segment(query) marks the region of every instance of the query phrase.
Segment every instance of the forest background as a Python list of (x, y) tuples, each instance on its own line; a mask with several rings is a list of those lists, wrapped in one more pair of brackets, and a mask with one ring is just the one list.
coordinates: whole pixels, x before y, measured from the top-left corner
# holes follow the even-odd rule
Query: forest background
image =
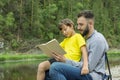
[(120, 10), (120, 0), (0, 0), (0, 42), (4, 42), (4, 50), (11, 50), (19, 52), (26, 52), (30, 50), (31, 49), (35, 48), (36, 45), (50, 40), (54, 38), (58, 39), (60, 42), (63, 38), (63, 37), (57, 27), (58, 23), (61, 19), (68, 18), (72, 19), (76, 25), (77, 14), (82, 10), (88, 9), (86, 10), (92, 10), (94, 13), (96, 18), (95, 19), (95, 28), (105, 36), (109, 44), (110, 48), (115, 48), (120, 49), (120, 14), (119, 16)]

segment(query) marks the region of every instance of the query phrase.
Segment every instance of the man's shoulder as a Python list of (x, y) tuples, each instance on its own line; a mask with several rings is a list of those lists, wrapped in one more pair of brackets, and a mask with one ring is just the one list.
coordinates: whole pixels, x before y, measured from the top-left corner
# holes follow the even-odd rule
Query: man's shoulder
[(105, 39), (104, 35), (101, 33), (97, 31), (96, 30), (93, 36), (92, 35), (93, 38), (99, 40), (97, 39), (101, 40), (99, 39)]
[(106, 41), (105, 37), (103, 36), (104, 35), (99, 32), (97, 32), (96, 29), (94, 33), (87, 41), (90, 43), (96, 43), (105, 42), (103, 41), (107, 42)]

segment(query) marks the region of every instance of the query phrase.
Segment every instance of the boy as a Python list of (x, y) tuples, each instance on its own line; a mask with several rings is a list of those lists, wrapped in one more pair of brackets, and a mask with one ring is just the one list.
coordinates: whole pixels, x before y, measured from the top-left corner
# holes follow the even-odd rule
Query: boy
[[(82, 68), (81, 74), (87, 74), (89, 72), (88, 67), (88, 62), (87, 53), (85, 41), (83, 37), (79, 34), (75, 32), (74, 27), (74, 23), (69, 19), (63, 19), (59, 24), (58, 28), (61, 30), (62, 34), (66, 37), (60, 44), (62, 48), (66, 51), (66, 54), (63, 56), (67, 59), (74, 60), (74, 61), (79, 62), (81, 59), (81, 54), (83, 59), (84, 63), (83, 61), (84, 64)], [(56, 61), (63, 62), (54, 58), (51, 59), (47, 60), (49, 61), (45, 61), (41, 63), (40, 63), (38, 67), (37, 80), (44, 80), (45, 78), (45, 71), (47, 71), (50, 67), (50, 65), (54, 62), (58, 62)]]

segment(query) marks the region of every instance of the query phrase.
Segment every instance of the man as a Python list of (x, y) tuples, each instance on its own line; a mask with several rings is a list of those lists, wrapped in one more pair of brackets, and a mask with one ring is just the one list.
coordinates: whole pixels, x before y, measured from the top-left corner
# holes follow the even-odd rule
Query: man
[[(105, 73), (105, 54), (104, 54), (108, 49), (108, 45), (103, 35), (95, 30), (94, 27), (94, 14), (89, 10), (85, 10), (78, 14), (77, 24), (78, 24), (77, 28), (84, 37), (86, 38), (87, 42), (88, 57), (89, 73), (87, 74), (81, 74), (81, 70), (83, 63), (83, 61), (77, 62), (70, 60), (69, 60), (64, 57), (60, 55), (54, 55), (55, 59), (59, 61), (62, 61), (60, 62), (56, 62), (51, 65), (50, 69), (49, 74), (51, 78), (51, 80), (102, 80), (102, 78)], [(62, 62), (64, 63), (61, 63)]]

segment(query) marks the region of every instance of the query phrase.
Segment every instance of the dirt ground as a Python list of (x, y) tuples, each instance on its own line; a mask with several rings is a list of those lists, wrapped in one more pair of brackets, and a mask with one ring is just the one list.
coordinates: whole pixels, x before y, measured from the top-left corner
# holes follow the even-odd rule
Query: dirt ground
[[(118, 66), (111, 67), (112, 80), (120, 80), (120, 65), (116, 65)], [(106, 70), (106, 71), (108, 75), (108, 70)]]

